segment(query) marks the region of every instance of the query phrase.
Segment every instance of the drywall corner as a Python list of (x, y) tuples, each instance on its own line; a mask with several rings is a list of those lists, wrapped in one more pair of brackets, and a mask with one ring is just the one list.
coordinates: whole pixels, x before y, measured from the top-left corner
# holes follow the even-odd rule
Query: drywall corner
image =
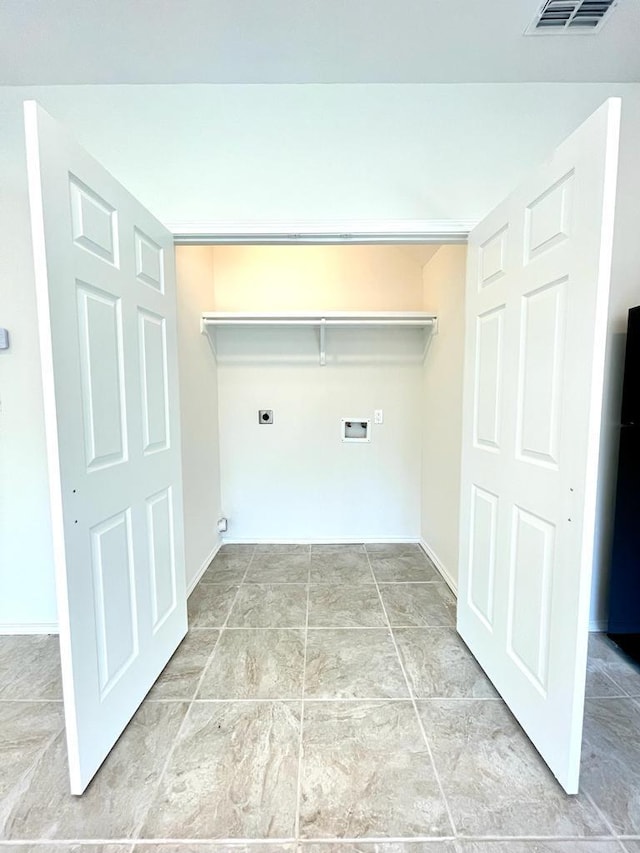
[(457, 586), (460, 497), (460, 481), (464, 336), (464, 301), (467, 246), (447, 245), (440, 248), (423, 269), (424, 309), (438, 315), (438, 334), (432, 338), (423, 369), (423, 412), (421, 494), (421, 537), (428, 554), (437, 555), (438, 568), (452, 588)]
[(216, 524), (221, 514), (217, 368), (215, 358), (207, 338), (200, 330), (201, 312), (209, 310), (213, 302), (213, 248), (206, 246), (176, 247), (178, 322), (178, 345), (181, 419), (186, 575), (187, 589), (191, 589), (219, 546), (220, 541)]

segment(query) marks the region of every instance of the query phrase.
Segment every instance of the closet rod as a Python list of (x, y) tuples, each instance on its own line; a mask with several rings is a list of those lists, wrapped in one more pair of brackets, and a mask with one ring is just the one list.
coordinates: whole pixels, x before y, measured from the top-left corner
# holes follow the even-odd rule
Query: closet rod
[(337, 326), (404, 326), (421, 328), (434, 325), (436, 321), (434, 317), (420, 320), (404, 319), (369, 319), (357, 320), (321, 318), (311, 320), (306, 319), (219, 319), (203, 318), (203, 324), (209, 326), (239, 325), (237, 326), (260, 325), (272, 326), (276, 325), (313, 326), (328, 325)]

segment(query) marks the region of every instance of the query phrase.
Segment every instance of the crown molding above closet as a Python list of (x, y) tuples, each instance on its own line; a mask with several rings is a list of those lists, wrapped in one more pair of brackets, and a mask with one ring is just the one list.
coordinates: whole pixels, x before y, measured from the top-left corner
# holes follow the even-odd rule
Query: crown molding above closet
[(476, 220), (338, 220), (318, 222), (314, 221), (266, 222), (175, 221), (166, 222), (165, 226), (174, 236), (174, 243), (179, 245), (253, 244), (385, 244), (415, 243), (424, 244), (465, 244), (471, 231), (476, 224)]

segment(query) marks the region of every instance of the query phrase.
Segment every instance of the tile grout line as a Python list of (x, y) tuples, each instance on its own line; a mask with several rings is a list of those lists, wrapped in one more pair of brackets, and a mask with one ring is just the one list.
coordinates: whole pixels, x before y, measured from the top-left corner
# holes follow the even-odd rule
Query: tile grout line
[[(640, 835), (626, 835), (616, 838), (600, 834), (592, 836), (558, 835), (487, 835), (469, 834), (458, 836), (404, 836), (400, 835), (386, 836), (375, 835), (354, 837), (348, 836), (320, 836), (299, 842), (304, 845), (325, 844), (382, 844), (407, 843), (438, 844), (448, 841), (456, 843), (507, 843), (513, 841), (532, 843), (541, 842), (606, 842), (617, 841), (621, 843), (640, 840)], [(217, 847), (228, 846), (237, 847), (255, 845), (296, 844), (295, 840), (290, 837), (283, 836), (272, 838), (234, 837), (192, 838), (187, 837), (173, 838), (156, 838), (133, 840), (127, 837), (105, 838), (88, 837), (82, 838), (60, 838), (0, 839), (0, 851), (3, 847), (24, 846), (43, 846), (64, 847), (70, 845), (95, 846), (142, 846), (165, 845), (173, 847), (180, 845), (192, 845), (196, 847), (212, 846)]]
[[(341, 703), (374, 702), (382, 703), (391, 701), (408, 703), (412, 702), (412, 696), (400, 697), (363, 696), (351, 697), (321, 697), (305, 697), (304, 701), (308, 703)], [(301, 700), (294, 698), (281, 698), (277, 697), (269, 698), (240, 698), (231, 697), (227, 698), (204, 698), (192, 700), (192, 704), (257, 703), (295, 703)], [(456, 702), (498, 703), (504, 701), (498, 697), (473, 697), (470, 701), (468, 697), (431, 696), (426, 698), (420, 698), (419, 701), (426, 703), (439, 701)], [(191, 700), (177, 699), (149, 699), (145, 701), (157, 704), (171, 704), (188, 702)], [(304, 633), (304, 628), (298, 629), (280, 629), (283, 631), (290, 630), (297, 633)]]
[(310, 544), (308, 556), (309, 560), (306, 591), (306, 606), (304, 640), (303, 663), (301, 691), (299, 747), (295, 813), (294, 824), (294, 833), (296, 848), (299, 846), (300, 827), (300, 813), (302, 782), (303, 756), (303, 736), (305, 701), (305, 689), (309, 620), (310, 590), (311, 564), (311, 558), (312, 550)]
[(367, 558), (387, 624), (397, 657), (413, 707), (417, 722), (425, 744), (427, 749), (435, 779), (443, 801), (453, 835), (455, 838), (457, 832), (451, 811), (436, 766), (432, 750), (429, 742), (427, 738), (425, 729), (419, 713), (417, 705), (399, 650), (382, 596), (380, 592), (380, 588), (372, 565), (369, 553), (365, 548)]
[[(622, 846), (618, 834), (614, 829), (612, 825), (604, 813), (600, 808), (592, 795), (587, 791), (583, 791), (584, 795), (602, 821), (604, 825), (609, 831), (614, 839)], [(583, 742), (584, 740), (584, 733), (583, 735)], [(582, 747), (584, 749), (584, 743)]]
[(605, 669), (598, 666), (596, 672), (602, 677), (603, 677), (613, 685), (618, 691), (622, 691), (621, 693), (608, 696), (589, 696), (584, 698), (593, 699), (610, 698), (614, 699), (623, 698), (635, 698), (630, 694), (628, 693), (624, 687), (613, 678)]
[[(218, 636), (207, 662), (203, 668), (199, 678), (192, 698), (188, 703), (186, 711), (174, 738), (153, 791), (153, 795), (139, 822), (135, 825), (132, 839), (134, 843), (140, 840), (140, 834), (157, 795), (186, 723), (205, 676), (212, 663), (215, 651), (220, 642), (231, 612), (235, 604), (241, 588), (242, 580), (238, 587), (232, 603), (223, 624), (219, 629)], [(252, 562), (255, 552), (254, 548), (244, 573), (243, 578), (245, 577)]]
[[(445, 581), (436, 579), (437, 580), (425, 581), (412, 580), (406, 581), (380, 581), (381, 586), (398, 586), (417, 585), (421, 586), (436, 585), (448, 586)], [(335, 583), (335, 581), (319, 581), (310, 581), (311, 585), (328, 587), (336, 585), (345, 586), (375, 586), (375, 581), (357, 582)], [(256, 581), (242, 581), (246, 585), (256, 586), (273, 585), (304, 585), (304, 581), (287, 581), (260, 580)], [(196, 586), (234, 586), (234, 581), (209, 581), (201, 579)]]
[[(347, 630), (352, 631), (385, 631), (388, 627), (384, 625), (319, 625), (310, 626), (310, 630), (319, 631)], [(303, 625), (286, 627), (274, 626), (225, 626), (226, 631), (261, 631), (284, 630), (299, 630)], [(393, 625), (397, 629), (413, 629), (419, 631), (450, 631), (455, 630), (454, 626), (444, 625), (425, 627), (408, 624), (406, 625)], [(221, 630), (220, 626), (215, 627), (198, 627), (190, 629), (191, 631), (216, 630)], [(588, 697), (591, 698), (622, 698), (626, 699), (635, 698), (626, 696)], [(27, 700), (0, 700), (1, 701), (29, 701)], [(300, 583), (295, 586), (307, 586), (307, 584)], [(336, 583), (335, 587), (340, 588), (342, 585)], [(57, 700), (44, 700), (48, 702)]]

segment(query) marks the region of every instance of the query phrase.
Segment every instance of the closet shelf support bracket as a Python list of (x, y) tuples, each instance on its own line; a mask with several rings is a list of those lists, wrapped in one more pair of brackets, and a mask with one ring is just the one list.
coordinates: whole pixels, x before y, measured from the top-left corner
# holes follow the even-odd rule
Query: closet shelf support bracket
[(429, 325), (425, 327), (424, 334), (424, 343), (422, 357), (423, 362), (425, 361), (431, 345), (434, 336), (438, 334), (438, 318), (434, 317)]
[(319, 330), (319, 362), (320, 366), (326, 366), (326, 319), (322, 318), (320, 321)]
[(215, 360), (217, 361), (217, 355), (214, 328), (208, 324), (204, 318), (201, 318), (200, 325), (201, 334), (205, 336)]

